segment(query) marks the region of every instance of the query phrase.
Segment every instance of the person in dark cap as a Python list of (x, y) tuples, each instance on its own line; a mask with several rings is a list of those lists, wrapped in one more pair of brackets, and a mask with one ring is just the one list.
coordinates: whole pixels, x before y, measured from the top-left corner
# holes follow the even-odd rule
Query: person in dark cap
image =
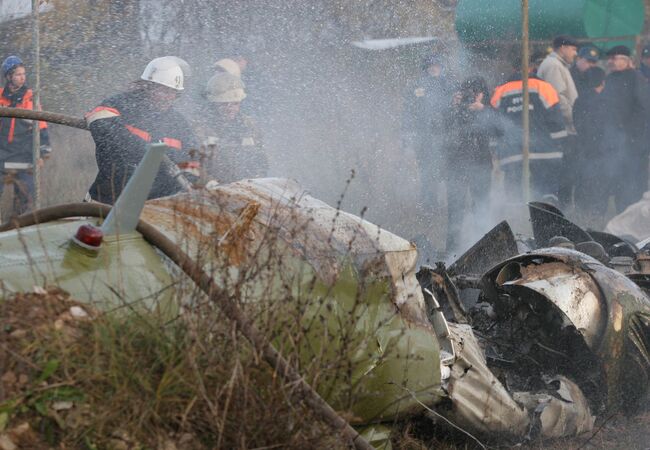
[(579, 96), (583, 94), (585, 91), (591, 89), (586, 86), (586, 73), (589, 69), (597, 66), (600, 56), (599, 50), (594, 45), (584, 45), (578, 51), (574, 66), (570, 70), (572, 76)]
[(451, 101), (450, 86), (445, 76), (444, 71), (443, 59), (438, 55), (432, 54), (422, 60), (422, 75), (407, 88), (403, 101), (402, 134), (402, 145), (405, 150), (409, 149), (415, 153), (420, 179), (420, 188), (417, 203), (419, 213), (429, 213), (438, 206), (437, 202), (438, 194), (437, 189), (440, 177), (440, 164), (442, 152), (444, 128), (443, 123), (443, 115)]
[(559, 35), (554, 38), (552, 45), (555, 51), (563, 46), (576, 47), (576, 52), (579, 45), (578, 42), (575, 38), (567, 35)]
[(564, 160), (558, 195), (560, 203), (564, 207), (571, 205), (574, 182), (573, 172), (576, 162), (574, 156), (570, 150), (572, 146), (575, 133), (573, 122), (573, 106), (578, 94), (570, 69), (576, 57), (578, 42), (568, 36), (558, 36), (553, 41), (553, 50), (544, 60), (537, 71), (537, 77), (551, 84), (557, 92), (559, 99), (559, 106), (563, 118), (565, 129), (569, 136), (566, 147), (568, 151), (564, 156)]
[(584, 89), (574, 104), (574, 123), (577, 133), (575, 150), (577, 159), (581, 163), (577, 165), (577, 178), (575, 192), (575, 198), (576, 208), (587, 221), (589, 226), (601, 228), (606, 224), (595, 221), (602, 221), (607, 211), (608, 201), (610, 195), (609, 182), (613, 174), (609, 172), (611, 165), (607, 163), (607, 155), (604, 143), (604, 129), (603, 124), (608, 120), (605, 102), (602, 93), (605, 87), (605, 71), (599, 67), (592, 67), (584, 71)]
[(610, 72), (606, 79), (603, 95), (608, 118), (604, 123), (604, 143), (607, 155), (612, 158), (610, 163), (615, 170), (612, 185), (617, 210), (621, 211), (631, 204), (639, 200), (648, 187), (648, 144), (646, 140), (646, 118), (650, 112), (650, 104), (647, 84), (639, 73), (634, 69), (630, 49), (622, 45), (611, 48), (607, 53), (607, 64)]
[(577, 49), (578, 43), (572, 38), (568, 36), (558, 36), (553, 41), (553, 51), (544, 60), (537, 70), (538, 77), (551, 84), (557, 92), (560, 98), (560, 106), (564, 119), (567, 132), (574, 133), (573, 127), (572, 108), (578, 94), (572, 77), (570, 72), (570, 68), (574, 61), (577, 54)]

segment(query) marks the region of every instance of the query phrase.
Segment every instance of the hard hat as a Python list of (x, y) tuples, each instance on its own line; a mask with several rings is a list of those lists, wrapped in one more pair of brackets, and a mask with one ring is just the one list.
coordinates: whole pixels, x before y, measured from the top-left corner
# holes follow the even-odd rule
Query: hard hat
[(206, 86), (205, 95), (209, 101), (217, 103), (235, 103), (240, 102), (246, 97), (245, 86), (239, 77), (226, 72), (222, 72), (211, 77)]
[(23, 65), (23, 61), (18, 57), (13, 55), (8, 57), (3, 61), (3, 62), (1, 67), (3, 75), (4, 76), (6, 77), (8, 73), (12, 71), (16, 66)]
[(185, 79), (186, 79), (192, 75), (192, 73), (191, 66), (183, 59), (179, 57), (173, 56), (167, 56), (163, 57), (166, 58), (177, 63), (180, 67), (183, 72), (184, 78)]
[(165, 56), (154, 59), (146, 66), (140, 78), (144, 80), (148, 81), (168, 87), (178, 91), (184, 90), (184, 74), (181, 65), (176, 57)]
[(214, 66), (217, 70), (224, 71), (237, 77), (241, 77), (241, 69), (238, 63), (233, 60), (228, 58), (224, 58), (217, 61)]

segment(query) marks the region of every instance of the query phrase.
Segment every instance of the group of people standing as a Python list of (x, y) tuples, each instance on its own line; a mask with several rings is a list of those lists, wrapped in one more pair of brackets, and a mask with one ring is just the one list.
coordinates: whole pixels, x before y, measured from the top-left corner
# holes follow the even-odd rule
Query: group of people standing
[(164, 142), (170, 149), (154, 182), (149, 198), (156, 198), (174, 194), (190, 186), (229, 182), (241, 179), (266, 175), (268, 164), (259, 133), (252, 119), (242, 113), (241, 104), (246, 97), (245, 86), (241, 78), (241, 65), (232, 59), (219, 60), (213, 67), (215, 73), (207, 82), (200, 99), (191, 111), (192, 116), (189, 121), (173, 107), (185, 89), (189, 66), (184, 60), (172, 55), (153, 59), (130, 90), (108, 98), (86, 115), (86, 120), (96, 145), (97, 175), (88, 193), (89, 200), (111, 204), (117, 199), (151, 142)]
[[(635, 69), (629, 48), (620, 44), (606, 51), (606, 72), (601, 66), (600, 50), (592, 45), (582, 45), (569, 36), (558, 36), (553, 40), (551, 52), (529, 62), (529, 158), (531, 195), (565, 209), (575, 208), (577, 213), (595, 217), (605, 217), (610, 197), (614, 196), (616, 209), (620, 211), (640, 199), (648, 187), (648, 152), (650, 145), (650, 46), (644, 49), (640, 70)], [(513, 59), (509, 77), (490, 91), (484, 77), (476, 76), (454, 83), (445, 76), (443, 60), (438, 56), (425, 58), (422, 77), (407, 91), (403, 129), (404, 143), (415, 151), (421, 185), (419, 204), (422, 209), (438, 206), (436, 192), (441, 180), (446, 184), (448, 220), (446, 252), (458, 250), (461, 228), (469, 192), (473, 213), (479, 205), (488, 205), (493, 173), (501, 173), (508, 202), (520, 200), (522, 191), (523, 133), (522, 125), (523, 97), (522, 63)]]
[[(180, 113), (178, 106), (182, 98), (190, 68), (184, 60), (173, 55), (153, 59), (145, 68), (140, 77), (126, 91), (107, 98), (84, 116), (94, 141), (98, 173), (85, 199), (113, 204), (140, 162), (150, 143), (163, 142), (169, 149), (149, 195), (153, 198), (171, 195), (192, 186), (229, 182), (266, 175), (268, 164), (261, 137), (253, 120), (241, 112), (241, 105), (247, 94), (241, 76), (246, 60), (221, 59), (212, 66), (213, 73), (198, 98), (188, 99), (189, 119)], [(31, 209), (34, 192), (32, 121), (3, 117), (0, 121), (0, 161), (2, 173), (1, 194), (3, 185), (15, 185), (13, 214), (21, 214)], [(27, 87), (25, 65), (17, 56), (9, 56), (0, 67), (5, 80), (5, 88), (0, 90), (0, 106), (35, 109), (32, 91)], [(46, 122), (38, 122), (41, 135), (41, 155), (46, 158), (51, 153)]]
[[(581, 45), (568, 35), (555, 37), (551, 52), (530, 62), (529, 86), (530, 147), (529, 158), (532, 196), (599, 217), (605, 215), (611, 195), (619, 212), (642, 197), (648, 186), (648, 159), (650, 134), (650, 46), (643, 49), (641, 67), (636, 70), (628, 46), (614, 46), (606, 52), (606, 71), (602, 68), (600, 51), (592, 45)], [(96, 145), (97, 176), (88, 192), (87, 199), (113, 204), (132, 174), (150, 142), (164, 142), (170, 149), (151, 190), (150, 198), (173, 194), (189, 186), (223, 183), (267, 175), (268, 163), (259, 131), (251, 118), (242, 113), (241, 106), (247, 95), (242, 75), (246, 60), (223, 59), (216, 62), (199, 98), (192, 98), (186, 116), (178, 111), (189, 73), (189, 65), (179, 57), (167, 56), (152, 60), (128, 90), (104, 100), (84, 117)], [(505, 191), (510, 199), (521, 199), (523, 85), (520, 62), (514, 61), (508, 78), (491, 90), (483, 76), (472, 76), (456, 84), (447, 77), (444, 58), (433, 54), (423, 61), (421, 78), (407, 92), (403, 125), (404, 145), (414, 149), (420, 176), (419, 212), (424, 216), (439, 207), (439, 182), (446, 184), (448, 220), (447, 252), (457, 250), (468, 192), (473, 205), (488, 205), (494, 169), (503, 175)], [(0, 189), (9, 181), (16, 183), (14, 215), (29, 210), (35, 183), (31, 174), (33, 121), (0, 117), (0, 162), (3, 182)], [(11, 55), (0, 67), (6, 84), (0, 91), (0, 106), (34, 109), (33, 94), (26, 84), (26, 68), (20, 59)], [(46, 123), (39, 121), (43, 157), (50, 153)]]

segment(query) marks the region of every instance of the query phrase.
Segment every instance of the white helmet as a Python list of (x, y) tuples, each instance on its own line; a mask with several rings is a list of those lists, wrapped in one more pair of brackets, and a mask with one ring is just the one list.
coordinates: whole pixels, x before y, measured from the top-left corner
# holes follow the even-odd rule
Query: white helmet
[(235, 103), (240, 102), (246, 98), (245, 85), (239, 77), (226, 72), (218, 73), (211, 77), (206, 86), (205, 95), (209, 101), (217, 103)]
[(184, 90), (184, 73), (178, 57), (166, 56), (154, 59), (146, 66), (141, 76), (141, 79), (155, 83), (180, 91)]
[(215, 69), (226, 72), (238, 77), (241, 77), (241, 69), (238, 63), (233, 60), (228, 58), (224, 58), (217, 61), (214, 65)]
[(168, 59), (177, 63), (181, 68), (183, 72), (184, 78), (185, 79), (186, 79), (192, 75), (192, 73), (191, 66), (183, 59), (179, 57), (175, 56), (165, 56), (164, 58)]

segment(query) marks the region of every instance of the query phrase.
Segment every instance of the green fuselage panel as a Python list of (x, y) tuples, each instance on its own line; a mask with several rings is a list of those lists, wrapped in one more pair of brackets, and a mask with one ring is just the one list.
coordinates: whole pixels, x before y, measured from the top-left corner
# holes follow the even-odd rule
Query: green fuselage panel
[[(354, 263), (342, 257), (338, 276), (333, 283), (324, 281), (309, 263), (286, 247), (280, 245), (272, 251), (280, 257), (272, 258), (260, 268), (214, 263), (219, 259), (215, 253), (207, 259), (218, 268), (211, 271), (217, 282), (227, 289), (237, 286), (237, 298), (250, 305), (262, 330), (277, 330), (274, 341), (283, 354), (300, 356), (300, 370), (335, 409), (353, 413), (355, 424), (392, 420), (400, 414), (423, 410), (421, 403), (432, 405), (440, 399), (440, 353), (438, 341), (431, 328), (409, 321), (394, 303), (394, 294), (390, 276), (372, 273), (361, 275)], [(0, 275), (5, 296), (15, 292), (32, 292), (35, 286), (58, 286), (80, 301), (87, 302), (104, 311), (122, 307), (126, 313), (134, 308), (169, 314), (176, 312), (182, 290), (176, 283), (186, 278), (178, 275), (169, 262), (137, 233), (105, 240), (98, 252), (93, 254), (74, 245), (69, 241), (83, 221), (60, 221), (0, 234)]]
[(42, 287), (57, 286), (68, 292), (77, 300), (89, 303), (102, 311), (122, 307), (159, 310), (163, 304), (171, 307), (173, 281), (160, 254), (138, 234), (133, 234), (106, 239), (96, 254), (73, 245), (70, 240), (80, 225), (87, 222), (66, 220), (11, 231), (0, 234), (0, 279), (3, 285), (2, 295), (10, 295), (15, 292), (32, 292), (35, 286)]

